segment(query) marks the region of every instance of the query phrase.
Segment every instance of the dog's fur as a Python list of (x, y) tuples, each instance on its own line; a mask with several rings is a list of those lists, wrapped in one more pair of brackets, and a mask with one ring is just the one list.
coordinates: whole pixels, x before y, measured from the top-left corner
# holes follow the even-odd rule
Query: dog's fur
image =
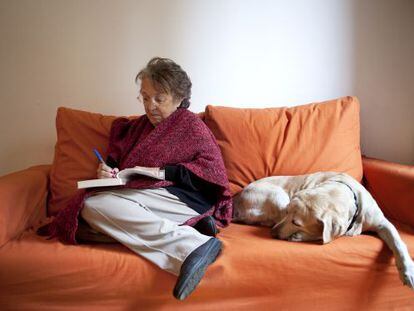
[(402, 282), (414, 290), (414, 264), (405, 245), (394, 226), (384, 216), (376, 202), (367, 190), (353, 178), (346, 174), (330, 172), (320, 172), (312, 174), (297, 176), (277, 176), (260, 179), (246, 186), (243, 191), (234, 197), (234, 214), (233, 221), (272, 227), (271, 233), (274, 238), (291, 241), (311, 241), (322, 240), (323, 243), (327, 243), (338, 237), (345, 235), (350, 236), (358, 235), (365, 231), (371, 231), (377, 233), (385, 242), (392, 251), (396, 259), (396, 263)]

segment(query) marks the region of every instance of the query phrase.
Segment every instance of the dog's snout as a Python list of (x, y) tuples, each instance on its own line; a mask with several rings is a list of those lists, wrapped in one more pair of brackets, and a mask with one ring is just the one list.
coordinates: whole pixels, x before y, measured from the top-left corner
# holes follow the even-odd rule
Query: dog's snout
[(280, 230), (280, 223), (277, 223), (279, 224), (275, 224), (271, 229), (271, 233), (270, 231), (272, 237), (276, 239), (280, 239), (279, 232), (280, 232), (279, 228)]
[(281, 236), (281, 229), (286, 220), (288, 216), (286, 211), (283, 211), (284, 215), (282, 219), (274, 225), (271, 229), (271, 236), (276, 239), (282, 239)]

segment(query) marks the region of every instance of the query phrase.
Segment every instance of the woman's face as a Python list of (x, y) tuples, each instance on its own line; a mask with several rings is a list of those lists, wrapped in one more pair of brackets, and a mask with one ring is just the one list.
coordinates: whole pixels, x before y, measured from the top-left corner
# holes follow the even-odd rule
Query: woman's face
[(172, 95), (167, 93), (163, 93), (156, 89), (153, 84), (151, 80), (147, 78), (142, 78), (141, 85), (140, 96), (144, 105), (145, 111), (147, 116), (151, 123), (155, 126), (157, 125), (173, 113), (177, 109), (181, 102), (181, 100), (174, 99)]

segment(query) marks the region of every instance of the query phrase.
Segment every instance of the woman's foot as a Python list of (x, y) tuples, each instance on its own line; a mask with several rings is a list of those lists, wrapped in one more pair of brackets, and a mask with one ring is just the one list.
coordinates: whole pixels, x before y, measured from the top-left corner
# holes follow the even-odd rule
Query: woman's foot
[(212, 238), (192, 252), (185, 260), (182, 265), (180, 273), (177, 282), (173, 291), (174, 297), (180, 300), (183, 300), (194, 290), (201, 280), (208, 266), (215, 261), (220, 252), (222, 248), (222, 242), (216, 238)]

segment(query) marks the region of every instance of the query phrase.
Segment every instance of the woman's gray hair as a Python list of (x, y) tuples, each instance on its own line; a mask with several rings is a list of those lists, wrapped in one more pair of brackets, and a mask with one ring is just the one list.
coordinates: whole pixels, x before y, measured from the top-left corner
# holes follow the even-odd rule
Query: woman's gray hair
[(187, 108), (190, 106), (191, 90), (192, 84), (190, 79), (185, 71), (180, 66), (170, 59), (158, 57), (153, 57), (148, 63), (137, 75), (135, 79), (136, 83), (144, 78), (150, 79), (154, 84), (154, 88), (161, 88), (161, 90), (172, 95), (176, 99), (182, 99), (181, 103), (179, 107), (183, 108)]

